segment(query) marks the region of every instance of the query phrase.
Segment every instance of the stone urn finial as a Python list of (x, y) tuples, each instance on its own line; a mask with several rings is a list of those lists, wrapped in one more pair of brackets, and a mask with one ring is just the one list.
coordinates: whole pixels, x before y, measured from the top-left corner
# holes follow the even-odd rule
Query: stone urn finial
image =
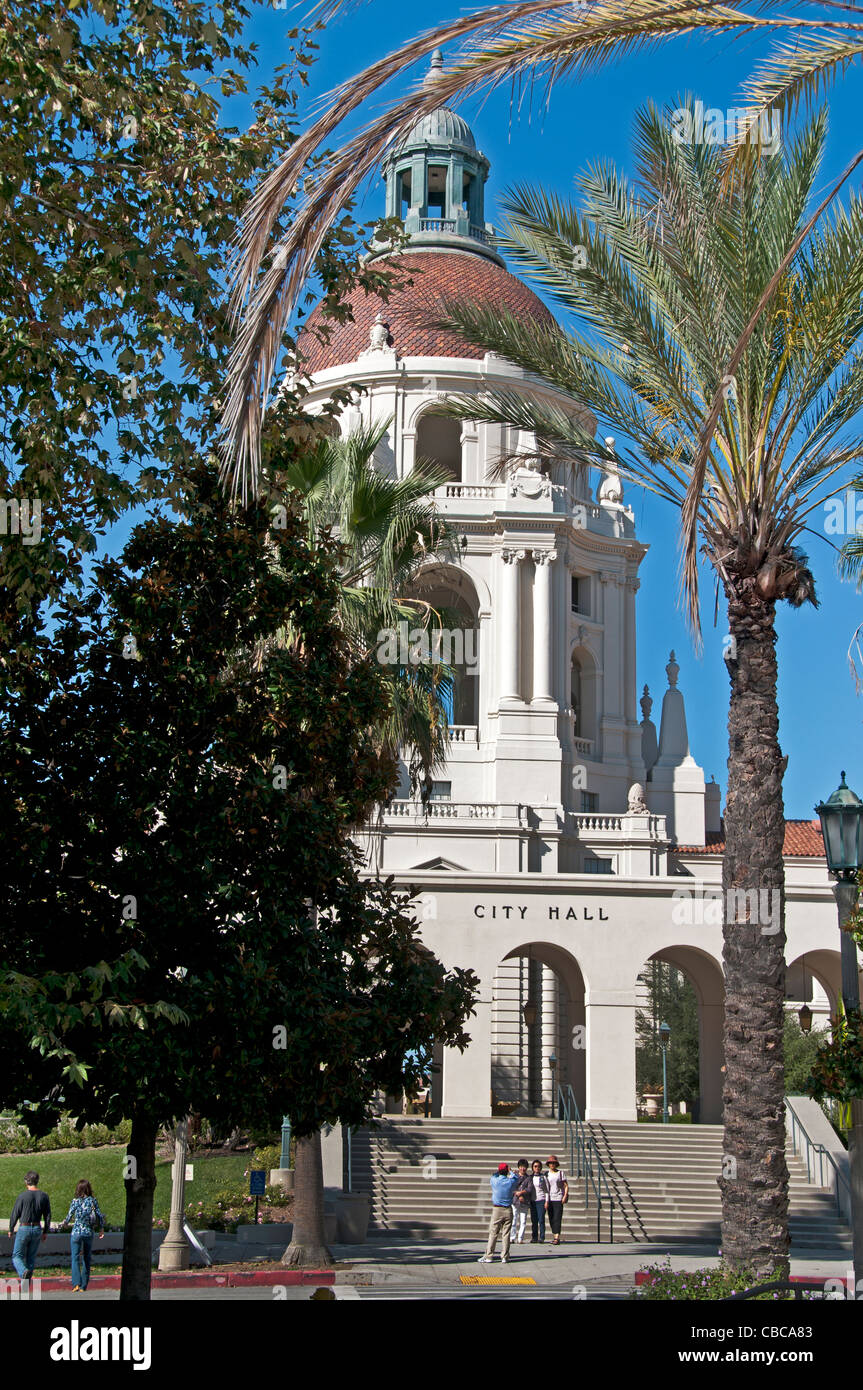
[(652, 698), (649, 693), (649, 689), (646, 683), (639, 701), (642, 712), (643, 719), (648, 721), (654, 703)]
[(668, 679), (670, 688), (675, 688), (680, 668), (675, 658), (675, 653), (673, 649), (670, 654), (670, 660), (666, 667), (666, 672)]
[(629, 788), (628, 799), (628, 814), (646, 814), (648, 810), (645, 799), (644, 786), (640, 783), (635, 783)]

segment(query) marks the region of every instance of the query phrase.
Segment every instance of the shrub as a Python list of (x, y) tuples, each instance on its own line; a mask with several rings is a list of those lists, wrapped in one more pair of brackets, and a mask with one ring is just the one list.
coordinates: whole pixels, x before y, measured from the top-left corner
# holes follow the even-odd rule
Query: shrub
[(281, 1144), (274, 1144), (255, 1148), (251, 1167), (266, 1170), (268, 1177), (270, 1170), (280, 1168), (281, 1154)]
[[(723, 1300), (732, 1293), (745, 1291), (768, 1280), (759, 1278), (751, 1271), (734, 1269), (721, 1262), (718, 1267), (676, 1272), (671, 1269), (670, 1256), (665, 1256), (665, 1262), (646, 1266), (638, 1272), (650, 1276), (648, 1281), (632, 1292), (630, 1297), (652, 1301), (687, 1300), (710, 1301)], [(757, 1301), (779, 1301), (795, 1298), (792, 1291), (772, 1291), (755, 1296)], [(814, 1296), (805, 1292), (802, 1297), (808, 1299)]]
[[(206, 1229), (234, 1233), (240, 1225), (255, 1224), (255, 1198), (246, 1191), (238, 1190), (225, 1190), (206, 1200), (190, 1201), (185, 1207), (185, 1218), (194, 1229)], [(270, 1210), (277, 1207), (283, 1208), (291, 1204), (292, 1196), (284, 1193), (280, 1187), (268, 1186), (264, 1195), (259, 1200), (259, 1224), (266, 1222)]]
[(77, 1129), (74, 1117), (64, 1113), (56, 1127), (46, 1134), (37, 1138), (31, 1135), (27, 1127), (19, 1124), (12, 1117), (0, 1117), (0, 1153), (32, 1153), (109, 1144), (128, 1144), (131, 1134), (131, 1121), (125, 1120), (112, 1129), (103, 1124), (84, 1125), (81, 1129)]

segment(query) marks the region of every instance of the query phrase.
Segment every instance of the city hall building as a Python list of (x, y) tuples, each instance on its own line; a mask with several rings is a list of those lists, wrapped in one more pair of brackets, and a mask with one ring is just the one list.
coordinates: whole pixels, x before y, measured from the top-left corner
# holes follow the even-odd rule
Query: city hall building
[[(422, 937), (446, 966), (473, 968), (482, 984), (467, 1051), (442, 1051), (433, 1088), (433, 1113), (448, 1116), (546, 1113), (558, 1083), (570, 1087), (588, 1120), (636, 1119), (636, 1009), (644, 1000), (637, 978), (651, 960), (667, 961), (692, 981), (699, 1006), (701, 1122), (721, 1120), (723, 1003), (721, 869), (723, 843), (720, 786), (706, 777), (689, 744), (685, 700), (689, 652), (655, 651), (648, 669), (636, 669), (639, 568), (647, 552), (617, 471), (537, 467), (534, 442), (511, 429), (451, 420), (440, 410), (448, 398), (505, 389), (574, 408), (571, 399), (434, 325), (442, 300), (459, 296), (546, 326), (551, 314), (533, 292), (507, 271), (485, 224), (484, 189), (490, 168), (465, 120), (443, 107), (422, 119), (384, 165), (387, 215), (402, 218), (410, 243), (398, 262), (411, 280), (384, 303), (356, 289), (352, 298), (353, 322), (330, 326), (326, 342), (307, 331), (302, 342), (312, 410), (352, 383), (362, 388), (339, 418), (343, 435), (362, 423), (390, 421), (375, 465), (396, 478), (410, 473), (416, 459), (433, 460), (449, 474), (434, 500), (459, 536), (460, 561), (429, 559), (414, 593), (436, 608), (458, 613), (466, 631), (463, 649), (455, 653), (456, 682), (447, 763), (423, 799), (406, 779), (365, 835), (369, 871), (417, 888)], [(833, 1012), (840, 991), (839, 930), (817, 821), (788, 821), (785, 842), (788, 997)], [(502, 457), (512, 459), (503, 478), (495, 466)], [(592, 434), (596, 424), (585, 409), (580, 415)]]

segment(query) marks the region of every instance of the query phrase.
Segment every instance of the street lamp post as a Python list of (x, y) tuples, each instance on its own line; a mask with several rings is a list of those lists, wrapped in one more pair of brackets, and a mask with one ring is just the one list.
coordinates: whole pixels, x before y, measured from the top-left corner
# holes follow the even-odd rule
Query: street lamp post
[(184, 1117), (175, 1128), (175, 1150), (172, 1168), (172, 1184), (170, 1218), (168, 1230), (159, 1250), (158, 1266), (160, 1271), (172, 1271), (188, 1269), (190, 1260), (190, 1246), (184, 1230), (185, 1219), (184, 1202), (188, 1123)]
[(659, 1027), (660, 1043), (663, 1061), (663, 1124), (669, 1123), (668, 1106), (667, 1075), (667, 1051), (671, 1030), (667, 1022), (662, 1022)]
[[(860, 998), (856, 943), (848, 927), (858, 898), (857, 876), (863, 863), (863, 803), (846, 784), (843, 770), (839, 787), (828, 800), (815, 808), (820, 819), (828, 871), (834, 881), (833, 890), (837, 905), (840, 929), (842, 998), (846, 1013), (860, 1010)], [(863, 1287), (863, 1100), (851, 1100), (851, 1132), (849, 1138), (849, 1157), (855, 1293)]]

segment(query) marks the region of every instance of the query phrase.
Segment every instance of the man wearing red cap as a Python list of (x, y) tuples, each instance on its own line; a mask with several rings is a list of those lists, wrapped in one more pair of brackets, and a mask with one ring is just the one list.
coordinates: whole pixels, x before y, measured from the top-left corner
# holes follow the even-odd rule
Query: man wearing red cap
[(502, 1238), (501, 1263), (509, 1262), (509, 1256), (512, 1221), (512, 1206), (513, 1194), (518, 1182), (518, 1177), (511, 1174), (508, 1163), (499, 1163), (497, 1174), (490, 1178), (493, 1207), (489, 1229), (487, 1249), (479, 1262), (484, 1263), (492, 1262), (498, 1235)]

